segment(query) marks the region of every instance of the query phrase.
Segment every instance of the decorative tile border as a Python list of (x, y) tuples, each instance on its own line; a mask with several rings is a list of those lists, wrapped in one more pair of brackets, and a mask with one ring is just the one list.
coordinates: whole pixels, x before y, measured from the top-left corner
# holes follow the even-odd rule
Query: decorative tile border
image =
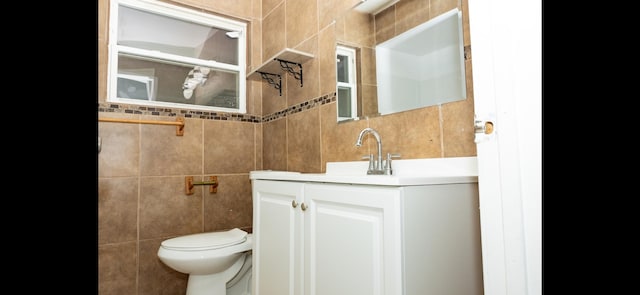
[(174, 117), (178, 116), (188, 118), (193, 118), (213, 120), (221, 120), (236, 121), (258, 123), (262, 119), (258, 116), (247, 114), (242, 114), (218, 112), (212, 112), (196, 110), (175, 109), (159, 107), (153, 107), (133, 105), (112, 103), (106, 103), (98, 103), (98, 112), (136, 114), (144, 115), (163, 116)]
[(303, 111), (315, 108), (328, 103), (335, 102), (336, 100), (336, 92), (309, 100), (296, 105), (291, 106), (286, 109), (264, 116), (262, 120), (263, 123), (272, 121)]
[(268, 122), (285, 117), (289, 115), (314, 108), (329, 103), (336, 101), (336, 92), (316, 98), (315, 98), (263, 117), (249, 114), (242, 114), (219, 112), (212, 112), (196, 110), (175, 109), (159, 107), (153, 107), (133, 105), (115, 103), (101, 102), (97, 103), (98, 112), (111, 113), (118, 113), (174, 117), (178, 116), (188, 118), (194, 118), (210, 120), (217, 120), (236, 121), (256, 123), (261, 123)]

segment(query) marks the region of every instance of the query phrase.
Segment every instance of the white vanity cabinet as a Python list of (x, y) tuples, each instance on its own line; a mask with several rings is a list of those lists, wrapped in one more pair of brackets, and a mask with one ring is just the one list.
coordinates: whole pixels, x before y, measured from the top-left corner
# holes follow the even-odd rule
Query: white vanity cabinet
[(327, 183), (322, 182), (252, 179), (253, 191), (253, 295), (419, 295), (438, 294), (467, 295), (482, 294), (482, 272), (480, 246), (477, 183), (459, 183), (403, 186)]

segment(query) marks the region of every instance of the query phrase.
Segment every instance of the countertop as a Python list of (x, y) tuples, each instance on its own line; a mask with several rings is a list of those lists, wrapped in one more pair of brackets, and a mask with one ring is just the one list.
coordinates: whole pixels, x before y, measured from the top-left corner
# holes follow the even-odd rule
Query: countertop
[(392, 186), (406, 186), (463, 183), (478, 183), (477, 162), (476, 157), (453, 157), (451, 158), (439, 158), (396, 160), (392, 161), (393, 175), (366, 175), (368, 161), (340, 162), (331, 162), (327, 163), (326, 173), (304, 173), (292, 171), (260, 170), (250, 172), (250, 179), (256, 179), (290, 181), (353, 184)]

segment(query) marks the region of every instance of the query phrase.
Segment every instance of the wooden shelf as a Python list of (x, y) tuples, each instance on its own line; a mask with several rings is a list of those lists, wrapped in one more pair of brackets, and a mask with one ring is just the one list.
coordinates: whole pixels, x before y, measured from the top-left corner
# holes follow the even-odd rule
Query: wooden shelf
[(268, 60), (256, 69), (250, 72), (247, 76), (248, 79), (257, 80), (263, 79), (262, 78), (261, 72), (270, 74), (275, 75), (281, 75), (281, 73), (285, 71), (282, 67), (279, 60), (283, 60), (288, 62), (302, 65), (303, 64), (314, 57), (314, 55), (300, 51), (288, 48), (286, 48), (281, 51)]

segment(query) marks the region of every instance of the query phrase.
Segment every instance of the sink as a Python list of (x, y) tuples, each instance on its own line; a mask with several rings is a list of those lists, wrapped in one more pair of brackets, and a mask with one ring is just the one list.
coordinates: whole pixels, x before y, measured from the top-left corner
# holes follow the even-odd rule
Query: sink
[(367, 175), (368, 161), (332, 162), (327, 162), (326, 173), (305, 173), (290, 171), (259, 170), (250, 172), (250, 179), (285, 180), (294, 181), (356, 184), (379, 185), (394, 186), (417, 185), (445, 184), (452, 183), (478, 183), (477, 157), (452, 157), (448, 158), (435, 158), (396, 160), (392, 161), (393, 175)]

